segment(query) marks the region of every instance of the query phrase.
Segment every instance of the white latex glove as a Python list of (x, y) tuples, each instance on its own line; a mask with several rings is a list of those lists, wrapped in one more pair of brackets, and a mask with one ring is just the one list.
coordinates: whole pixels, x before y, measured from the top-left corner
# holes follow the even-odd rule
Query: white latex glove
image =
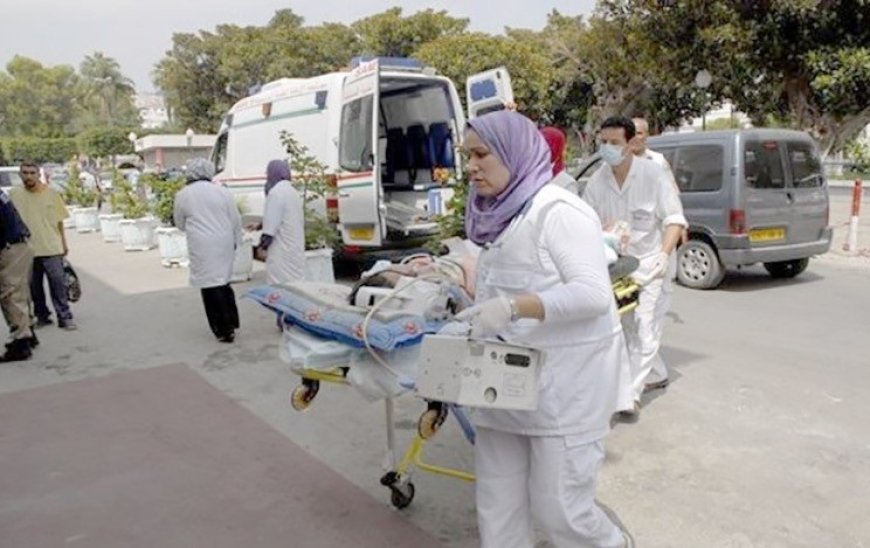
[(653, 262), (649, 272), (649, 278), (654, 279), (664, 277), (668, 269), (669, 263), (669, 254), (663, 251), (661, 251)]
[(454, 317), (458, 321), (464, 321), (470, 323), (470, 337), (474, 339), (483, 338), (494, 335), (510, 324), (512, 315), (509, 298), (502, 296), (491, 299), (462, 311)]

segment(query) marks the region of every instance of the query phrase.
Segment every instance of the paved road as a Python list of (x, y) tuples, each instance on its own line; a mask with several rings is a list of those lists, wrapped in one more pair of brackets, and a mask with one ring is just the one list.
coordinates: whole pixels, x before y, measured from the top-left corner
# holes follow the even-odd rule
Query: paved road
[[(665, 355), (675, 380), (667, 392), (651, 397), (636, 424), (619, 424), (609, 439), (598, 497), (621, 516), (642, 547), (773, 547), (870, 546), (870, 439), (867, 435), (870, 352), (870, 261), (832, 256), (813, 261), (807, 273), (793, 281), (773, 281), (758, 267), (730, 274), (721, 289), (707, 293), (678, 288), (666, 335)], [(213, 385), (371, 495), (373, 504), (386, 504), (388, 494), (378, 483), (384, 453), (383, 407), (348, 389), (323, 390), (307, 414), (294, 413), (286, 405), (286, 393), (296, 380), (277, 358), (278, 337), (272, 317), (251, 302), (241, 302), (243, 330), (234, 346), (219, 345), (208, 333), (197, 293), (186, 287), (185, 272), (161, 269), (155, 252), (124, 254), (116, 245), (102, 244), (96, 235), (73, 235), (73, 260), (83, 277), (85, 296), (75, 309), (81, 329), (74, 334), (47, 327), (40, 332), (43, 342), (32, 362), (0, 365), (0, 396), (23, 389), (103, 375), (116, 371), (184, 362)], [(417, 497), (405, 516), (452, 548), (477, 546), (471, 485), (422, 473), (415, 478)], [(472, 452), (451, 424), (431, 444), (429, 457), (440, 463), (469, 467)], [(421, 405), (409, 396), (398, 401), (400, 442), (410, 438)]]

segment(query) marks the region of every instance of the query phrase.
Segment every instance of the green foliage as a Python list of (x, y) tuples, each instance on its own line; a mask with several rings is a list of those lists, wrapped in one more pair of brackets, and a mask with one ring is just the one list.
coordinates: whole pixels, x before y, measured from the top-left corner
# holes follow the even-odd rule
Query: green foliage
[(334, 191), (330, 175), (327, 171), (326, 166), (310, 153), (305, 145), (301, 144), (289, 132), (281, 131), (281, 140), (290, 159), (290, 166), (293, 178), (293, 185), (302, 193), (305, 222), (305, 248), (309, 250), (323, 248), (333, 248), (341, 244), (341, 236), (333, 222), (314, 208), (322, 204), (325, 198), (333, 195)]
[(107, 158), (115, 155), (131, 153), (131, 144), (127, 138), (128, 131), (122, 128), (112, 127), (94, 127), (80, 133), (77, 137), (80, 152), (96, 158)]
[(863, 176), (870, 174), (870, 145), (855, 139), (847, 144), (844, 150), (847, 156), (852, 163), (850, 170)]
[[(470, 75), (491, 68), (504, 65), (510, 73), (515, 97), (521, 111), (532, 118), (542, 118), (546, 116), (550, 106), (549, 99), (549, 90), (554, 80), (554, 68), (550, 60), (533, 44), (508, 38), (492, 36), (480, 33), (457, 35), (446, 35), (422, 46), (417, 50), (414, 56), (435, 67), (441, 73), (462, 87)], [(464, 103), (464, 94), (460, 94)]]
[(80, 102), (85, 106), (80, 113), (78, 127), (102, 126), (107, 127), (138, 127), (140, 123), (139, 116), (133, 101), (135, 90), (132, 80), (122, 74), (119, 63), (115, 59), (106, 56), (101, 52), (96, 52), (85, 57), (80, 66), (81, 83), (80, 92)]
[(720, 118), (713, 120), (708, 120), (706, 123), (706, 130), (709, 131), (729, 129), (739, 129), (741, 126), (739, 120), (730, 117), (728, 118)]
[(66, 204), (79, 204), (79, 195), (84, 189), (83, 183), (81, 181), (81, 172), (77, 163), (73, 162), (69, 169), (68, 176), (68, 180), (65, 186), (64, 191), (62, 196)]
[(440, 252), (443, 246), (443, 241), (453, 237), (465, 238), (465, 214), (470, 183), (467, 170), (453, 188), (455, 193), (445, 205), (446, 213), (437, 217), (439, 228), (438, 232), (427, 242), (426, 247), (436, 253)]
[(64, 163), (75, 154), (77, 150), (75, 140), (66, 138), (11, 137), (11, 138), (0, 139), (1, 156), (5, 158), (3, 164), (15, 164), (26, 159), (31, 159), (38, 163)]
[[(121, 177), (121, 181), (116, 181), (113, 187), (113, 200), (118, 209), (113, 206), (113, 211), (117, 211), (123, 215), (124, 219), (138, 219), (144, 217), (150, 213), (150, 208), (148, 202), (139, 197), (129, 182)], [(147, 174), (140, 177), (139, 184), (146, 184), (148, 178), (153, 175)], [(152, 180), (150, 183), (152, 185), (156, 182)]]
[(458, 36), (465, 32), (469, 23), (468, 18), (457, 18), (450, 16), (445, 10), (437, 11), (429, 9), (402, 18), (402, 8), (394, 7), (386, 11), (363, 19), (353, 23), (352, 27), (361, 37), (364, 52), (371, 55), (409, 57), (422, 45), (445, 36)]
[(866, 2), (850, 0), (780, 0), (776, 2), (709, 2), (702, 0), (679, 0), (663, 4), (656, 0), (601, 0), (600, 5), (605, 16), (618, 20), (636, 22), (651, 42), (659, 46), (657, 57), (661, 65), (683, 84), (683, 95), (691, 94), (694, 75), (700, 69), (707, 69), (715, 77), (708, 91), (712, 101), (729, 98), (755, 121), (760, 122), (770, 115), (787, 120), (792, 127), (808, 130), (816, 136), (824, 154), (839, 150), (870, 121), (870, 66), (867, 45), (870, 41), (870, 29)]
[(28, 136), (46, 138), (64, 137), (70, 135), (75, 114), (79, 79), (72, 67), (62, 65), (54, 67), (45, 67), (37, 61), (16, 55), (6, 66), (6, 73), (0, 73), (0, 135), (9, 136)]
[(174, 214), (175, 198), (178, 192), (184, 187), (186, 182), (184, 178), (180, 177), (165, 179), (149, 174), (140, 176), (140, 182), (149, 185), (153, 192), (154, 198), (153, 212), (163, 224), (174, 226)]
[(0, 136), (52, 138), (70, 137), (82, 130), (96, 125), (138, 127), (139, 123), (138, 112), (133, 103), (133, 88), (131, 82), (120, 73), (117, 61), (97, 53), (84, 59), (79, 75), (72, 66), (62, 65), (50, 67), (28, 58), (16, 55), (6, 66), (6, 72), (0, 72)]

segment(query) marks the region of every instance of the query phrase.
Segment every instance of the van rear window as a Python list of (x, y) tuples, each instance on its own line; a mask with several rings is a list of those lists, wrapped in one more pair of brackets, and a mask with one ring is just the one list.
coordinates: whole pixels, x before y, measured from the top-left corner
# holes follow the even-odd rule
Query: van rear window
[(759, 189), (780, 189), (785, 188), (785, 179), (778, 146), (775, 141), (747, 141), (744, 159), (745, 176), (748, 187)]
[(822, 165), (814, 148), (811, 144), (802, 142), (789, 142), (787, 145), (788, 155), (792, 173), (793, 185), (796, 188), (808, 188), (819, 187), (823, 185)]
[(671, 160), (674, 176), (681, 192), (707, 192), (720, 190), (722, 186), (724, 157), (723, 147), (719, 145), (699, 145), (680, 146), (673, 155)]

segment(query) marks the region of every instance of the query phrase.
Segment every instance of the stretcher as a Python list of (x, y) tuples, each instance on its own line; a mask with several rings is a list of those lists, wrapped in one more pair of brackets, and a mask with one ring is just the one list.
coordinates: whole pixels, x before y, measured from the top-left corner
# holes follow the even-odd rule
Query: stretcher
[[(414, 469), (471, 483), (475, 478), (470, 472), (429, 463), (424, 460), (425, 447), (451, 415), (456, 420), (467, 440), (474, 444), (474, 429), (461, 408), (444, 402), (425, 400), (426, 407), (419, 416), (415, 435), (400, 456), (396, 451), (395, 398), (414, 390), (420, 345), (424, 335), (437, 333), (455, 313), (472, 302), (463, 289), (461, 270), (455, 261), (431, 259), (432, 268), (408, 281), (406, 268), (397, 286), (381, 291), (369, 290), (366, 277), (352, 289), (341, 285), (304, 282), (290, 286), (264, 286), (252, 289), (246, 296), (275, 312), (284, 331), (280, 357), (301, 380), (289, 395), (291, 408), (299, 412), (309, 410), (323, 383), (353, 386), (370, 399), (384, 399), (386, 435), (385, 473), (380, 479), (381, 484), (390, 490), (390, 501), (398, 510), (407, 507), (415, 497), (415, 486), (411, 480)], [(614, 295), (620, 315), (636, 308), (640, 289), (630, 276), (638, 261), (625, 256), (610, 267)]]

